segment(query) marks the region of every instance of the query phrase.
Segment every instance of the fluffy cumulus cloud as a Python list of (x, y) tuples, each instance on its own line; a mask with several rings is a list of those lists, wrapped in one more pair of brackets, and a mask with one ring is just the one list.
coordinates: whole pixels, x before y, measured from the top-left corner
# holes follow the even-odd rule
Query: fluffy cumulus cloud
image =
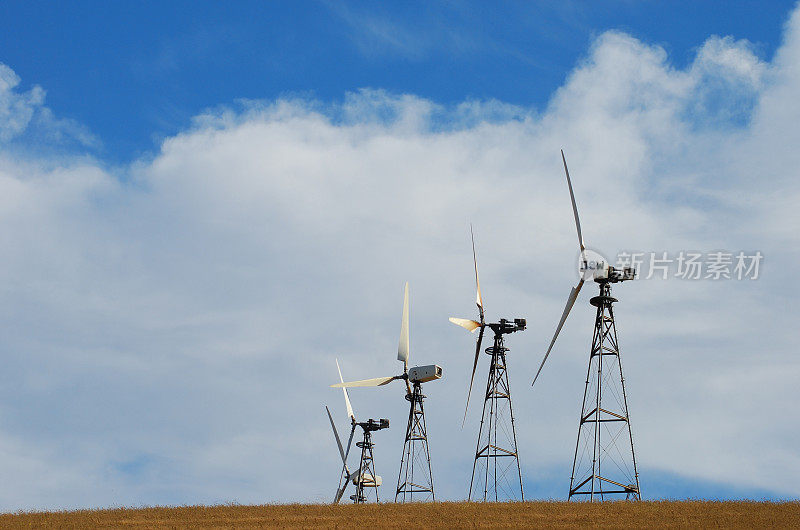
[[(190, 129), (165, 141), (158, 153), (111, 174), (101, 163), (84, 157), (50, 160), (21, 155), (12, 147), (44, 104), (41, 89), (19, 92), (17, 75), (0, 65), (0, 197), (2, 369), (0, 379), (0, 506), (5, 509), (169, 503), (329, 501), (335, 488), (339, 460), (322, 405), (329, 404), (344, 428), (342, 395), (331, 388), (337, 356), (348, 379), (391, 375), (401, 370), (395, 356), (404, 281), (411, 281), (413, 362), (442, 364), (446, 378), (426, 387), (430, 443), (440, 498), (465, 498), (478, 419), (476, 408), (460, 430), (474, 338), (447, 322), (448, 315), (474, 316), (469, 222), (474, 224), (488, 318), (527, 316), (529, 330), (509, 338), (511, 378), (524, 475), (530, 492), (558, 496), (566, 490), (592, 322), (591, 288), (581, 296), (537, 388), (529, 386), (575, 277), (576, 239), (558, 150), (564, 147), (572, 171), (587, 244), (613, 258), (619, 251), (760, 251), (764, 256), (758, 281), (641, 280), (617, 286), (617, 315), (643, 492), (657, 491), (662, 478), (796, 498), (798, 426), (791, 420), (800, 375), (793, 324), (798, 290), (793, 271), (798, 255), (798, 184), (800, 14), (787, 24), (785, 42), (771, 62), (761, 61), (747, 42), (711, 36), (686, 68), (674, 68), (664, 50), (617, 32), (602, 34), (541, 112), (487, 100), (446, 107), (417, 97), (364, 89), (337, 106), (302, 99), (252, 103), (199, 115)], [(400, 385), (351, 392), (358, 416), (391, 418), (392, 429), (376, 434), (378, 470), (391, 485), (399, 458), (406, 403)]]

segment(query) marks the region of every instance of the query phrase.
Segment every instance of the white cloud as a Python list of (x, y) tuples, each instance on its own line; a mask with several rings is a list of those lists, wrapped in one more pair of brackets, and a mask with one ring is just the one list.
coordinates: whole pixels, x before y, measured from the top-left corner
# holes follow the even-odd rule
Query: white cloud
[(20, 82), (19, 77), (7, 66), (0, 63), (0, 141), (7, 141), (16, 136), (28, 126), (34, 113), (34, 109), (42, 104), (44, 99), (44, 92), (40, 87), (36, 86), (26, 93), (15, 93), (15, 89)]
[[(617, 32), (601, 35), (541, 116), (497, 102), (467, 102), (452, 109), (418, 97), (371, 90), (349, 95), (340, 108), (299, 100), (248, 104), (246, 110), (218, 110), (197, 118), (192, 129), (167, 140), (154, 158), (133, 163), (122, 180), (90, 160), (33, 162), (7, 152), (0, 156), (0, 239), (6, 257), (0, 264), (4, 371), (0, 377), (0, 467), (3, 509), (115, 504), (328, 500), (333, 492), (338, 459), (322, 406), (329, 403), (343, 421), (341, 394), (326, 387), (335, 377), (333, 358), (339, 356), (347, 378), (393, 374), (403, 281), (411, 280), (414, 361), (444, 365), (445, 379), (426, 388), (435, 479), (443, 497), (465, 496), (477, 418), (459, 430), (473, 338), (447, 322), (449, 315), (472, 316), (472, 286), (468, 223), (475, 222), (485, 301), (490, 318), (526, 316), (530, 329), (508, 339), (524, 471), (532, 481), (543, 470), (568, 468), (593, 313), (585, 298), (580, 299), (539, 386), (528, 387), (574, 279), (575, 235), (558, 152), (564, 146), (573, 175), (587, 243), (612, 255), (619, 250), (761, 250), (766, 256), (761, 279), (755, 282), (637, 281), (619, 287), (617, 313), (644, 493), (655, 470), (797, 496), (796, 426), (787, 422), (800, 370), (795, 354), (791, 304), (798, 293), (788, 264), (797, 258), (797, 129), (784, 118), (797, 114), (797, 14), (774, 62), (765, 65), (744, 41), (711, 37), (686, 69), (674, 69), (664, 51)], [(376, 436), (379, 471), (390, 486), (398, 463), (405, 403), (400, 387), (352, 392), (357, 414), (390, 417), (393, 428)], [(18, 78), (6, 68), (3, 110), (18, 117), (5, 129), (21, 136), (42, 100), (14, 91)], [(720, 108), (698, 107), (711, 88), (722, 96)], [(40, 482), (42, 468), (59, 481), (55, 486)]]
[(45, 92), (38, 84), (25, 91), (19, 91), (20, 78), (11, 68), (0, 62), (0, 147), (8, 148), (9, 143), (26, 134), (41, 142), (54, 145), (76, 142), (81, 146), (96, 148), (100, 143), (86, 128), (73, 120), (55, 118), (51, 110), (44, 105)]

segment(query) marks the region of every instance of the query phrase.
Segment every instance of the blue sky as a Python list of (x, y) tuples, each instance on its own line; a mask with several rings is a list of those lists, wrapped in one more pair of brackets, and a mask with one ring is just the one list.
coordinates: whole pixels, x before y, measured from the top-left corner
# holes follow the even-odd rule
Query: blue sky
[(509, 2), (491, 6), (478, 2), (239, 2), (234, 9), (222, 2), (167, 2), (88, 2), (68, 5), (6, 1), (0, 8), (0, 59), (22, 78), (24, 86), (39, 85), (47, 89), (47, 104), (60, 118), (71, 118), (84, 125), (100, 140), (99, 156), (112, 163), (125, 162), (157, 148), (161, 140), (187, 127), (193, 117), (205, 108), (228, 104), (240, 98), (268, 100), (293, 94), (338, 103), (346, 92), (368, 87), (413, 94), (444, 104), (471, 99), (495, 99), (541, 110), (598, 34), (613, 28), (665, 48), (672, 63), (683, 68), (709, 35), (730, 35), (751, 41), (760, 57), (768, 60), (775, 51), (792, 2), (564, 2)]
[[(534, 391), (528, 388), (576, 277), (574, 226), (558, 150), (566, 150), (587, 245), (601, 252), (763, 252), (763, 268), (758, 281), (645, 279), (616, 287), (618, 326), (644, 498), (798, 498), (800, 426), (790, 421), (799, 398), (795, 302), (800, 293), (791, 263), (800, 261), (800, 130), (800, 12), (792, 2), (708, 2), (504, 3), (491, 9), (477, 3), (305, 3), (95, 2), (75, 6), (10, 1), (0, 5), (0, 359), (0, 510), (123, 505), (329, 501), (340, 465), (323, 406), (345, 427), (341, 394), (331, 390), (337, 357), (348, 380), (394, 374), (402, 285), (411, 282), (413, 363), (443, 365), (445, 378), (424, 390), (438, 497), (465, 498), (479, 418), (471, 415), (460, 429), (474, 338), (447, 322), (449, 316), (475, 317), (469, 223), (475, 226), (484, 302), (490, 317), (528, 317), (528, 329), (508, 342), (523, 475), (529, 496), (562, 498), (566, 491), (594, 312), (585, 286)], [(399, 457), (406, 402), (396, 388), (352, 390), (357, 415), (390, 418), (393, 428), (381, 433), (378, 471), (390, 485)]]

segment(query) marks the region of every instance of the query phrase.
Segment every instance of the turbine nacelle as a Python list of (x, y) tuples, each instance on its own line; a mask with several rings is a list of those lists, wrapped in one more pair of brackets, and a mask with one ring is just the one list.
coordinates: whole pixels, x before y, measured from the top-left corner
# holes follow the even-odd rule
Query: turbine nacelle
[(609, 267), (608, 281), (613, 282), (618, 282), (635, 279), (636, 273), (635, 269), (630, 267), (626, 267), (619, 269), (613, 267)]
[(442, 377), (443, 372), (441, 366), (435, 365), (430, 365), (413, 367), (408, 370), (408, 380), (412, 383), (423, 383), (439, 379)]
[(516, 318), (512, 320), (504, 319), (500, 319), (499, 323), (486, 324), (497, 334), (508, 334), (520, 331), (525, 331), (527, 322), (526, 319), (520, 318)]
[(379, 420), (375, 420), (370, 418), (367, 422), (359, 422), (358, 425), (363, 429), (371, 432), (389, 428), (389, 419), (382, 418)]
[(585, 251), (581, 259), (579, 271), (583, 280), (592, 280), (598, 283), (613, 283), (635, 279), (636, 270), (631, 267), (616, 268), (609, 265), (604, 259), (595, 259), (587, 258)]

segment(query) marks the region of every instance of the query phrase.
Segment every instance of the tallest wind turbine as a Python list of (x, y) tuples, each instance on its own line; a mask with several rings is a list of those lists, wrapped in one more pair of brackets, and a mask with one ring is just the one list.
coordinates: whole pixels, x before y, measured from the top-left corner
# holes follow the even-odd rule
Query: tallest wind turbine
[(629, 499), (640, 499), (640, 490), (618, 343), (612, 303), (618, 302), (611, 295), (611, 284), (635, 279), (635, 269), (626, 267), (618, 269), (608, 265), (603, 258), (588, 260), (574, 194), (563, 150), (562, 156), (577, 232), (580, 251), (580, 280), (571, 290), (561, 317), (546, 353), (534, 379), (535, 384), (585, 281), (589, 278), (599, 285), (599, 295), (590, 299), (590, 303), (597, 308), (583, 403), (570, 483), (569, 499), (576, 495), (587, 496), (590, 501), (603, 500), (613, 494), (624, 495)]

